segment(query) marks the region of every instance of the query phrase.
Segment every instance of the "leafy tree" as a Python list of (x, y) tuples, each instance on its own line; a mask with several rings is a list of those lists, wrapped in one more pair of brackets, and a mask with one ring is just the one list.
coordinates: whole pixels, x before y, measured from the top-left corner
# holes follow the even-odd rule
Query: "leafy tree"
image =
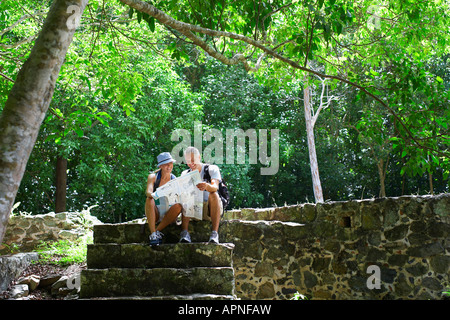
[[(133, 50), (119, 49), (111, 43), (110, 33), (99, 35), (95, 49), (90, 47), (88, 34), (79, 34), (75, 39), (77, 45), (69, 51), (57, 85), (57, 90), (42, 128), (39, 141), (46, 140), (35, 148), (16, 199), (21, 202), (22, 208), (36, 213), (52, 210), (51, 206), (40, 206), (44, 203), (54, 204), (53, 198), (59, 186), (54, 187), (54, 175), (48, 169), (49, 165), (54, 167), (55, 159), (61, 157), (67, 160), (67, 186), (62, 186), (67, 192), (68, 208), (75, 210), (83, 205), (99, 205), (95, 210), (104, 221), (121, 221), (142, 216), (143, 190), (148, 173), (156, 167), (156, 155), (163, 150), (171, 150), (170, 132), (172, 128), (192, 126), (193, 121), (198, 119), (201, 108), (199, 95), (193, 94), (172, 69), (172, 63), (153, 52), (149, 52), (143, 48), (146, 44), (132, 42)], [(46, 175), (32, 175), (31, 163), (50, 172)], [(32, 186), (36, 184), (36, 179), (46, 179), (48, 184), (34, 190)], [(38, 156), (46, 153), (47, 162), (34, 161), (34, 155)], [(130, 39), (122, 36), (121, 42), (123, 47)], [(135, 20), (129, 24), (138, 24)]]
[(61, 18), (65, 13), (70, 5), (77, 5), (82, 13), (88, 1), (55, 1), (52, 5), (29, 57), (22, 67), (14, 80), (14, 84), (9, 94), (0, 118), (0, 235), (0, 243), (3, 238), (11, 209), (28, 160), (37, 137), (40, 127), (53, 95), (55, 83), (65, 56), (72, 39), (75, 30), (68, 30), (66, 22)]
[[(414, 63), (425, 58), (424, 53), (442, 54), (446, 49), (444, 45), (447, 35), (438, 34), (439, 29), (447, 24), (448, 16), (448, 3), (432, 2), (408, 3), (401, 1), (378, 5), (374, 7), (369, 1), (348, 2), (344, 1), (308, 1), (292, 3), (274, 2), (270, 3), (260, 2), (259, 6), (237, 1), (230, 5), (201, 2), (177, 3), (176, 10), (173, 3), (160, 2), (156, 6), (162, 11), (151, 5), (137, 0), (120, 0), (132, 8), (158, 20), (162, 24), (174, 29), (215, 58), (226, 64), (244, 63), (246, 70), (258, 70), (267, 55), (277, 60), (271, 62), (271, 68), (278, 75), (283, 63), (291, 67), (327, 78), (337, 80), (357, 88), (361, 95), (366, 95), (378, 103), (389, 112), (398, 126), (396, 137), (413, 148), (431, 152), (442, 157), (448, 156), (448, 151), (438, 147), (435, 143), (447, 134), (446, 128), (439, 128), (439, 135), (433, 135), (434, 142), (424, 140), (419, 132), (413, 128), (418, 125), (416, 117), (409, 117), (409, 112), (405, 113), (395, 97), (381, 94), (389, 77), (376, 71), (388, 60)], [(308, 67), (308, 60), (316, 60), (325, 65), (325, 74)], [(406, 82), (403, 92), (411, 100), (410, 88), (418, 85), (414, 82)], [(244, 12), (248, 18), (241, 23), (229, 23), (229, 21), (237, 22)], [(256, 67), (251, 67), (249, 59), (257, 55)], [(433, 35), (424, 37), (424, 22), (427, 22), (427, 32)], [(363, 57), (363, 64), (356, 64), (352, 62)], [(235, 52), (239, 52), (231, 58), (224, 52)], [(416, 50), (419, 38), (423, 50)], [(354, 65), (358, 65), (359, 70), (355, 72)], [(364, 77), (369, 71), (372, 77)], [(439, 18), (432, 18), (439, 12)], [(180, 6), (186, 10), (179, 10)], [(407, 102), (403, 98), (403, 105)]]
[[(374, 9), (372, 1), (323, 0), (294, 2), (278, 1), (262, 1), (255, 3), (244, 1), (223, 2), (207, 1), (158, 1), (153, 5), (137, 0), (119, 0), (130, 7), (117, 9), (111, 5), (111, 1), (92, 1), (83, 17), (95, 28), (91, 38), (94, 45), (101, 42), (101, 33), (114, 29), (131, 41), (145, 42), (140, 32), (147, 30), (145, 36), (162, 29), (170, 31), (165, 41), (155, 44), (147, 43), (148, 49), (157, 52), (165, 51), (175, 59), (188, 60), (193, 45), (209, 55), (227, 65), (242, 65), (248, 71), (256, 72), (257, 77), (278, 88), (292, 79), (302, 79), (306, 73), (343, 83), (357, 90), (355, 97), (370, 107), (375, 103), (383, 108), (395, 133), (392, 140), (394, 154), (406, 152), (405, 173), (410, 167), (413, 174), (444, 167), (444, 174), (448, 174), (448, 109), (447, 81), (436, 70), (424, 64), (430, 57), (437, 60), (447, 54), (448, 33), (440, 32), (448, 26), (449, 1), (430, 1), (412, 2), (397, 0), (379, 4)], [(31, 7), (31, 23), (36, 23), (40, 30), (32, 51), (23, 51), (24, 55), (8, 53), (7, 68), (0, 70), (1, 78), (6, 87), (2, 92), (9, 92), (0, 121), (0, 241), (4, 233), (5, 226), (29, 157), (54, 92), (57, 78), (75, 31), (66, 24), (74, 13), (66, 10), (75, 4), (77, 13), (84, 13), (88, 0), (69, 1), (55, 0), (44, 21), (40, 23), (38, 8), (46, 8), (47, 2), (22, 1), (14, 6), (25, 4)], [(109, 88), (111, 93), (122, 102), (120, 107), (131, 116), (134, 107), (130, 97), (139, 92), (139, 80), (135, 92), (124, 83), (128, 76), (117, 74), (93, 82), (90, 75), (75, 80), (76, 84), (87, 86), (94, 94), (101, 87)], [(80, 138), (82, 130), (84, 136), (90, 121), (107, 122), (108, 116), (99, 113), (108, 97), (103, 93), (98, 105), (80, 110), (81, 120), (71, 114), (78, 111), (67, 104), (63, 118), (70, 121), (60, 121), (59, 125), (72, 125), (72, 130)], [(7, 45), (15, 45), (28, 37), (18, 31), (3, 33), (1, 43)], [(145, 23), (143, 28), (126, 29), (127, 21), (115, 14), (121, 10), (130, 20), (136, 13), (137, 21)], [(11, 1), (3, 1), (0, 5), (8, 10), (0, 16), (3, 29), (9, 16), (19, 19), (23, 14), (17, 15), (10, 9)], [(117, 51), (110, 62), (116, 61), (123, 41), (114, 38), (107, 45)], [(261, 178), (254, 183), (274, 186), (272, 177)], [(308, 61), (315, 61), (324, 67), (322, 72), (308, 66)], [(82, 24), (77, 31), (88, 32), (94, 30)], [(50, 130), (57, 136), (67, 137), (63, 131)], [(286, 156), (292, 147), (286, 142)], [(175, 127), (183, 123), (184, 119), (175, 122)], [(31, 32), (28, 36), (35, 36), (37, 32)], [(56, 109), (52, 111), (61, 117)]]

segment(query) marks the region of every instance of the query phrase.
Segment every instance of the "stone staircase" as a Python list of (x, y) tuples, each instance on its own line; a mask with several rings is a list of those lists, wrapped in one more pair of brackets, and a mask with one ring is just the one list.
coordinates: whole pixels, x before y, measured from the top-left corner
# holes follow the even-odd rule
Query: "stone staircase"
[(234, 273), (232, 266), (232, 257), (234, 244), (224, 243), (218, 245), (204, 242), (208, 240), (210, 223), (203, 221), (192, 221), (190, 227), (192, 243), (178, 243), (180, 230), (180, 226), (172, 225), (163, 230), (165, 242), (161, 246), (152, 247), (148, 245), (149, 230), (147, 224), (134, 223), (114, 224), (104, 224), (94, 226), (94, 244), (88, 245), (87, 254), (87, 269), (82, 271), (81, 278), (80, 299), (113, 299), (154, 300), (237, 299), (234, 293), (235, 288)]

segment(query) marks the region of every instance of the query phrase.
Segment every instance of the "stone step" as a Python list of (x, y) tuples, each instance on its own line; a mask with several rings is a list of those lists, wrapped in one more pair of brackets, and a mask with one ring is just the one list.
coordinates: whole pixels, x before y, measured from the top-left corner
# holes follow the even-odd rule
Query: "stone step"
[(175, 244), (165, 244), (152, 247), (146, 244), (94, 244), (88, 245), (87, 254), (87, 269), (118, 268), (181, 268), (204, 267), (230, 267), (232, 264), (232, 255), (235, 244), (227, 243), (223, 244), (201, 243), (179, 243)]
[[(224, 220), (220, 222), (219, 231), (219, 238), (220, 242), (227, 243), (236, 242), (236, 249), (244, 244), (237, 239), (257, 239), (262, 236), (276, 240), (288, 237), (295, 241), (302, 239), (308, 239), (315, 230), (315, 224), (305, 225), (293, 222), (269, 221), (256, 221)], [(150, 232), (147, 223), (129, 222), (131, 223), (94, 225), (94, 244), (107, 243), (115, 243), (119, 244), (134, 243), (139, 243), (148, 244)], [(189, 230), (191, 238), (193, 242), (206, 242), (210, 239), (211, 221), (191, 221), (189, 225)], [(163, 239), (163, 243), (178, 243), (180, 235), (181, 229), (180, 225), (173, 224), (168, 226), (162, 231), (164, 235)], [(320, 228), (319, 232), (324, 232)]]
[[(94, 226), (94, 233), (93, 240), (95, 244), (104, 243), (114, 243), (118, 244), (135, 243), (149, 243), (149, 239), (150, 231), (147, 223), (123, 223), (119, 224), (103, 224)], [(192, 242), (206, 242), (209, 240), (211, 224), (211, 221), (190, 221), (189, 230)], [(179, 242), (181, 229), (181, 226), (176, 224), (171, 224), (165, 228), (162, 232), (164, 234), (163, 243), (175, 243)]]
[(234, 272), (232, 267), (217, 267), (211, 268), (197, 267), (195, 268), (180, 269), (174, 268), (154, 268), (150, 269), (134, 268), (84, 269), (81, 273), (81, 280), (80, 299), (96, 297), (153, 296), (186, 295), (206, 293), (217, 295), (234, 295)]

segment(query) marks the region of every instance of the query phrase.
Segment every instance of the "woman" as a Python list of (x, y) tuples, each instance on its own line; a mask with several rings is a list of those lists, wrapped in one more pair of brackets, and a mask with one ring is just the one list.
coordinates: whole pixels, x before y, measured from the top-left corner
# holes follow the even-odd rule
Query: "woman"
[[(152, 196), (152, 193), (159, 187), (176, 178), (171, 172), (172, 172), (174, 160), (169, 152), (160, 153), (157, 158), (159, 169), (148, 176), (146, 193), (147, 197), (145, 207), (145, 212), (150, 230), (151, 234), (149, 238), (150, 242), (150, 245), (161, 245), (163, 234), (160, 232), (171, 223), (175, 222), (182, 209), (181, 204), (177, 203), (169, 207), (166, 197), (159, 198), (155, 201)], [(159, 222), (158, 228), (155, 224)]]

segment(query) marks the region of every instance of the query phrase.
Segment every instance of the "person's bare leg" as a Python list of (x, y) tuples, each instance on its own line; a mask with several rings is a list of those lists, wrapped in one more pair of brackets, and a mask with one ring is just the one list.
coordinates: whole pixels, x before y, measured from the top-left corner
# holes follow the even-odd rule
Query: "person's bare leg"
[(157, 220), (158, 222), (159, 218), (159, 213), (154, 200), (153, 198), (147, 198), (146, 200), (145, 209), (145, 213), (147, 218), (147, 222), (149, 226), (150, 232), (151, 233), (155, 232), (156, 228), (155, 225)]
[(219, 228), (220, 219), (221, 217), (221, 213), (220, 198), (217, 192), (213, 192), (215, 193), (210, 193), (208, 200), (209, 206), (209, 210), (211, 221), (212, 227), (211, 225), (211, 230), (217, 232)]
[(180, 242), (185, 242), (190, 243), (191, 241), (190, 234), (189, 236), (188, 228), (190, 220), (190, 218), (183, 215), (182, 213), (182, 230), (180, 234)]
[(189, 221), (190, 223), (190, 217), (187, 217), (182, 214), (182, 230), (184, 230), (188, 231)]
[(182, 205), (177, 203), (169, 208), (169, 209), (165, 215), (156, 229), (157, 231), (161, 231), (170, 224), (176, 221), (177, 217), (181, 213), (182, 209)]

